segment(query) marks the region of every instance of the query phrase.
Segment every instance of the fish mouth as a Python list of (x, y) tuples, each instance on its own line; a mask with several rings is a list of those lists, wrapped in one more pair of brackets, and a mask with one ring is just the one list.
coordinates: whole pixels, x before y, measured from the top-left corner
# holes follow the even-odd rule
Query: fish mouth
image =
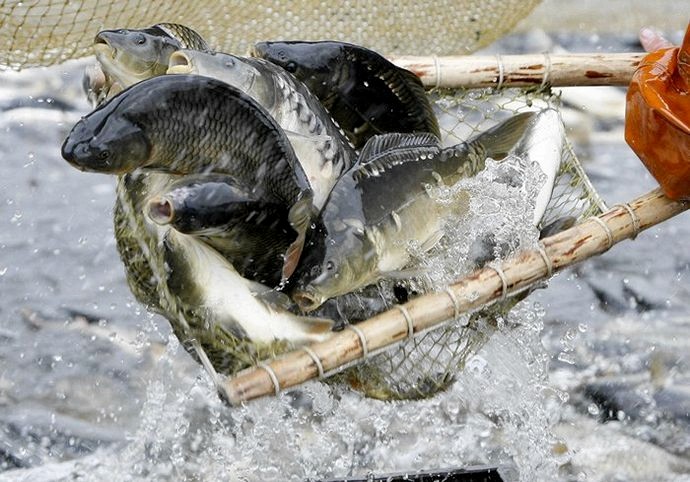
[(99, 60), (105, 58), (114, 60), (116, 58), (117, 50), (112, 46), (108, 40), (107, 36), (107, 32), (101, 32), (95, 36), (93, 49), (95, 50), (96, 56)]
[(313, 311), (322, 305), (324, 301), (322, 298), (312, 291), (308, 289), (294, 291), (292, 297), (293, 301), (297, 304), (301, 311), (307, 313)]
[(254, 44), (249, 50), (249, 55), (253, 57), (263, 58), (267, 46), (265, 42), (261, 42)]
[(174, 211), (172, 203), (168, 199), (161, 197), (154, 197), (147, 203), (147, 215), (152, 221), (159, 225), (166, 225), (172, 222), (174, 215)]
[(169, 61), (167, 73), (170, 74), (187, 74), (193, 72), (193, 67), (191, 59), (184, 52), (176, 51), (171, 54)]

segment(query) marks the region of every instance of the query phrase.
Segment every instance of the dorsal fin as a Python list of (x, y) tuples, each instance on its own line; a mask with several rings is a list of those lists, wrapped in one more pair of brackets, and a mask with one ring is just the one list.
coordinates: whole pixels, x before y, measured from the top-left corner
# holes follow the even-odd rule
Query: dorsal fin
[(365, 164), (389, 150), (401, 148), (408, 148), (418, 146), (422, 147), (438, 146), (440, 142), (437, 136), (431, 133), (391, 133), (387, 134), (377, 135), (369, 139), (361, 150), (359, 157), (361, 164)]

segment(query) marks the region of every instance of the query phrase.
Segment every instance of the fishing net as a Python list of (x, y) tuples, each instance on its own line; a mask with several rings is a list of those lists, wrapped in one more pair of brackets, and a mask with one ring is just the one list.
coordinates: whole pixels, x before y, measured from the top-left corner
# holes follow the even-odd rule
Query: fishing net
[(202, 3), (185, 0), (175, 2), (130, 0), (112, 1), (85, 0), (68, 2), (60, 0), (24, 1), (3, 0), (0, 4), (0, 67), (20, 68), (56, 64), (68, 59), (91, 55), (94, 35), (100, 30), (110, 28), (142, 28), (161, 22), (181, 23), (199, 31), (210, 44), (225, 52), (244, 53), (258, 41), (293, 39), (311, 40), (334, 39), (364, 45), (382, 53), (427, 54), (443, 55), (468, 53), (484, 46), (506, 33), (538, 4), (540, 0), (438, 0), (431, 2), (384, 0), (374, 2), (355, 0), (339, 2), (315, 1), (236, 0), (232, 2), (208, 1)]
[[(266, 0), (194, 3), (186, 2), (139, 1), (97, 2), (93, 1), (71, 2), (45, 0), (33, 2), (0, 1), (0, 69), (16, 69), (54, 64), (70, 59), (91, 55), (94, 35), (103, 28), (139, 28), (162, 22), (176, 22), (195, 28), (215, 49), (237, 53), (245, 52), (257, 41), (292, 38), (305, 40), (334, 39), (360, 44), (386, 54), (436, 55), (469, 53), (489, 43), (507, 32), (537, 4), (539, 0), (437, 0), (433, 2), (415, 2), (384, 0), (377, 2), (351, 1), (339, 2), (278, 2)], [(448, 386), (469, 357), (490, 337), (499, 320), (517, 300), (507, 300), (504, 304), (479, 314), (463, 316), (436, 329), (423, 333), (338, 374), (332, 381), (345, 382), (371, 396), (387, 399), (426, 398)], [(436, 91), (431, 93), (446, 145), (460, 142), (510, 116), (522, 111), (559, 106), (559, 99), (545, 86), (539, 89), (499, 89)], [(566, 143), (554, 193), (541, 224), (545, 226), (567, 217), (577, 221), (602, 211), (603, 204), (589, 183), (570, 146)], [(242, 354), (245, 366), (260, 362), (265, 351), (248, 349)], [(233, 344), (228, 344), (228, 356), (232, 357)], [(175, 330), (181, 336), (185, 331)]]
[[(344, 382), (370, 396), (385, 399), (416, 399), (429, 397), (448, 386), (470, 356), (474, 355), (489, 338), (510, 310), (525, 294), (519, 294), (474, 315), (464, 315), (437, 328), (409, 339), (395, 347), (376, 355), (336, 376), (337, 382)], [(521, 112), (560, 106), (559, 98), (548, 89), (526, 90), (514, 89), (485, 89), (430, 92), (442, 129), (442, 140), (445, 145), (452, 145), (469, 138), (501, 120)], [(545, 227), (564, 219), (576, 223), (605, 211), (605, 206), (586, 176), (570, 144), (566, 142), (563, 148), (561, 165), (551, 199), (540, 225)]]

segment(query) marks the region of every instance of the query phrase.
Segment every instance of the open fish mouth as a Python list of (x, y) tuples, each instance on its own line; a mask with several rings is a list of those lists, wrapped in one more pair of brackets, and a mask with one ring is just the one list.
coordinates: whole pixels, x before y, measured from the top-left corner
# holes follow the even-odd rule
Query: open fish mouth
[(146, 211), (149, 218), (158, 225), (166, 225), (172, 222), (174, 216), (173, 205), (168, 199), (161, 197), (154, 197), (148, 202)]
[(96, 56), (99, 60), (108, 58), (114, 60), (116, 59), (117, 53), (117, 49), (111, 46), (107, 40), (102, 34), (98, 34), (95, 38), (93, 47), (96, 53)]
[(184, 74), (191, 73), (193, 70), (192, 61), (184, 52), (176, 51), (171, 54), (169, 61), (168, 74)]
[(292, 296), (293, 301), (297, 304), (301, 311), (307, 313), (313, 311), (323, 304), (325, 300), (312, 291), (307, 289), (303, 290), (299, 290), (294, 292)]

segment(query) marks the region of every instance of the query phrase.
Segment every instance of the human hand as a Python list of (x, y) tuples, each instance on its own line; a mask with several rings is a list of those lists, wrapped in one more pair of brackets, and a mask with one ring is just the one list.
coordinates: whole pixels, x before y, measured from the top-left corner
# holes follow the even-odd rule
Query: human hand
[(673, 44), (669, 41), (658, 31), (650, 27), (643, 27), (640, 31), (639, 36), (640, 42), (645, 50), (645, 51), (650, 52), (666, 48), (673, 47)]

